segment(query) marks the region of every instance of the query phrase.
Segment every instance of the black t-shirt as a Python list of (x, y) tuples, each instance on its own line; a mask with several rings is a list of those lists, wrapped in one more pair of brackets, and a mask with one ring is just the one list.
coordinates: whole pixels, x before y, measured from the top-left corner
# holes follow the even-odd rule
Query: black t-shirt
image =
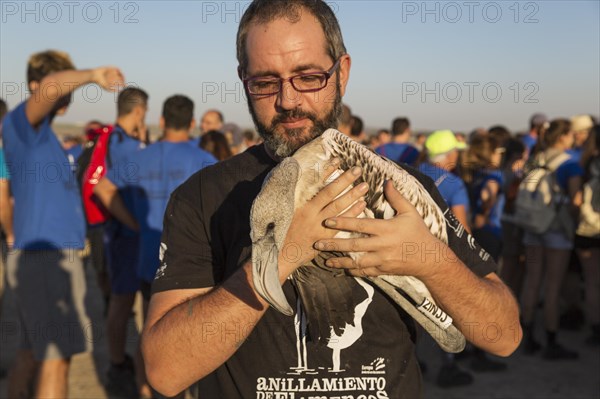
[[(299, 310), (295, 316), (288, 317), (270, 308), (234, 355), (214, 372), (198, 383), (200, 398), (284, 398), (288, 399), (329, 398), (413, 398), (422, 396), (421, 376), (415, 353), (415, 323), (392, 301), (364, 281), (355, 279), (359, 297), (354, 323), (348, 325), (342, 336), (333, 336), (325, 343), (314, 343), (306, 333), (306, 323), (297, 302), (298, 296), (289, 280), (285, 282), (283, 288), (289, 302)], [(250, 209), (268, 172), (276, 165), (262, 145), (253, 147), (242, 154), (198, 172), (173, 193), (165, 214), (161, 248), (162, 262), (153, 285), (153, 293), (174, 289), (211, 287), (219, 285), (251, 258)], [(454, 219), (448, 220), (450, 247), (475, 273), (482, 276), (494, 270), (495, 265), (467, 235)], [(220, 333), (224, 339), (234, 339), (250, 326), (198, 326), (211, 334)], [(448, 209), (431, 180), (408, 168), (422, 182), (442, 209)]]

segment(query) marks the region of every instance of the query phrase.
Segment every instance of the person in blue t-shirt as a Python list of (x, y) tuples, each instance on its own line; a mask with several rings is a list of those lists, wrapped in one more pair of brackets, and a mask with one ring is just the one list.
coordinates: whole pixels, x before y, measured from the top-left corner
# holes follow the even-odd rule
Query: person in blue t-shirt
[(139, 234), (139, 226), (128, 210), (133, 208), (133, 199), (132, 192), (118, 183), (135, 173), (135, 166), (131, 161), (131, 157), (145, 147), (144, 141), (147, 136), (145, 120), (149, 95), (139, 88), (129, 87), (120, 93), (117, 102), (117, 121), (109, 139), (106, 160), (106, 175), (102, 177), (94, 188), (94, 193), (113, 217), (105, 227), (106, 258), (111, 290), (111, 295), (107, 316), (107, 329), (112, 332), (107, 336), (110, 365), (107, 376), (107, 390), (114, 395), (131, 396), (139, 394), (133, 376), (135, 372), (139, 387), (144, 386), (143, 369), (141, 362), (141, 356), (137, 356), (135, 368), (133, 358), (125, 353), (128, 321), (140, 283), (137, 273)]
[(541, 113), (536, 113), (531, 116), (529, 123), (530, 127), (529, 133), (521, 138), (526, 148), (529, 155), (532, 155), (535, 149), (538, 142), (538, 138), (542, 137), (544, 132), (548, 126), (548, 119), (546, 115)]
[[(2, 302), (4, 290), (4, 283), (5, 257), (7, 252), (6, 247), (11, 248), (14, 241), (12, 213), (12, 200), (11, 200), (9, 184), (10, 177), (7, 166), (5, 161), (4, 152), (2, 144), (2, 120), (7, 111), (7, 107), (5, 101), (0, 98), (0, 233), (4, 233), (0, 241), (0, 316), (2, 312)], [(0, 378), (3, 378), (6, 370), (0, 369)]]
[(452, 131), (448, 130), (441, 130), (432, 133), (427, 139), (424, 146), (426, 153), (427, 161), (420, 164), (418, 169), (433, 180), (440, 193), (458, 220), (467, 231), (470, 231), (468, 220), (469, 208), (469, 200), (466, 188), (462, 179), (450, 171), (456, 168), (458, 157), (458, 150), (466, 147), (464, 144), (457, 141)]
[[(65, 113), (75, 89), (85, 84), (94, 83), (104, 89), (114, 91), (125, 82), (118, 68), (108, 67), (77, 71), (68, 55), (58, 51), (45, 51), (31, 56), (28, 63), (27, 78), (31, 96), (5, 116), (3, 123), (3, 139), (6, 161), (11, 177), (10, 186), (14, 199), (14, 249), (8, 254), (7, 279), (16, 296), (16, 302), (23, 325), (22, 345), (15, 362), (9, 383), (8, 396), (67, 397), (67, 379), (71, 356), (88, 350), (90, 339), (87, 335), (89, 320), (84, 308), (85, 282), (82, 263), (76, 251), (84, 247), (85, 221), (74, 171), (51, 126), (54, 117)], [(59, 332), (51, 334), (39, 334), (35, 326), (53, 325)], [(39, 371), (34, 394), (28, 392), (28, 386), (33, 380), (36, 367)]]
[[(470, 233), (468, 220), (469, 206), (469, 199), (465, 185), (461, 178), (450, 171), (456, 168), (459, 155), (457, 150), (466, 148), (464, 143), (458, 142), (453, 132), (449, 130), (441, 130), (431, 133), (424, 143), (424, 154), (427, 160), (418, 166), (419, 170), (433, 180), (440, 193), (463, 229)], [(442, 352), (442, 365), (436, 378), (437, 385), (441, 387), (447, 387), (467, 385), (472, 383), (474, 376), (458, 367), (454, 354)]]
[[(522, 294), (523, 341), (525, 353), (531, 355), (541, 349), (541, 345), (534, 339), (533, 324), (535, 313), (538, 306), (540, 286), (544, 286), (544, 324), (546, 332), (546, 346), (543, 352), (543, 357), (548, 360), (573, 359), (578, 357), (578, 353), (565, 348), (555, 340), (559, 325), (559, 303), (561, 287), (567, 271), (573, 243), (574, 228), (580, 200), (578, 193), (581, 189), (584, 172), (580, 164), (568, 158), (555, 171), (556, 180), (562, 191), (561, 205), (548, 231), (541, 234), (525, 231), (523, 239), (526, 250), (526, 272)], [(544, 136), (543, 142), (545, 149), (536, 156), (535, 164), (544, 163), (564, 154), (573, 145), (574, 137), (570, 121), (563, 119), (557, 119), (552, 121)]]
[(195, 124), (193, 116), (194, 104), (190, 98), (180, 95), (174, 95), (164, 102), (159, 126), (164, 133), (162, 140), (151, 145), (130, 158), (131, 163), (135, 166), (137, 172), (128, 179), (121, 179), (118, 183), (119, 187), (130, 186), (134, 191), (132, 212), (140, 227), (140, 241), (138, 263), (138, 274), (141, 279), (144, 299), (150, 300), (150, 284), (154, 279), (159, 263), (159, 252), (164, 213), (171, 193), (194, 173), (205, 167), (216, 163), (217, 159), (207, 151), (189, 145), (189, 135)]
[(411, 132), (409, 118), (396, 118), (393, 122), (391, 132), (393, 137), (391, 142), (380, 146), (375, 149), (377, 153), (384, 156), (397, 163), (404, 163), (413, 166), (415, 165), (419, 157), (419, 150), (409, 143)]
[(504, 149), (498, 139), (489, 135), (477, 135), (471, 141), (469, 147), (461, 161), (460, 170), (461, 176), (466, 183), (469, 195), (471, 210), (471, 226), (474, 238), (496, 261), (500, 255), (502, 244), (502, 230), (500, 217), (504, 206), (505, 198), (503, 190), (503, 178), (500, 166)]
[[(126, 279), (114, 280), (123, 287), (127, 284), (133, 289), (141, 286), (146, 306), (150, 296), (150, 285), (158, 268), (159, 258), (160, 238), (162, 231), (162, 221), (170, 194), (191, 175), (205, 166), (217, 163), (212, 155), (189, 143), (189, 134), (195, 123), (193, 117), (193, 103), (189, 98), (182, 96), (174, 96), (166, 100), (163, 109), (160, 125), (164, 133), (162, 140), (139, 151), (116, 153), (125, 167), (118, 173), (109, 173), (110, 183), (114, 185), (114, 194), (109, 201), (122, 201), (127, 208), (124, 212), (130, 213), (125, 220), (134, 219), (139, 225), (139, 237), (136, 233), (131, 239), (120, 236), (116, 238), (118, 242), (128, 246), (126, 251), (122, 246), (117, 254), (121, 257), (118, 261), (121, 269), (127, 268), (127, 275), (135, 274)], [(138, 357), (136, 365), (137, 388), (140, 394), (151, 393), (144, 378), (142, 359)], [(113, 363), (109, 372), (109, 379), (116, 379), (123, 366), (110, 359)], [(121, 303), (119, 311), (132, 310), (124, 306), (130, 303)], [(106, 181), (98, 184), (101, 191)], [(124, 347), (119, 347), (120, 352), (124, 357)], [(125, 259), (132, 264), (123, 264)], [(123, 294), (116, 294), (119, 298), (123, 298)]]

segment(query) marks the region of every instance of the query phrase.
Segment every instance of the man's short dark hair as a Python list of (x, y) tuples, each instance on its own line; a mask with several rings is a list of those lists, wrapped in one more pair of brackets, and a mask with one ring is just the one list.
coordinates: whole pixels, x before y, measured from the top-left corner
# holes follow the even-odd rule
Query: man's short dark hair
[(194, 104), (192, 100), (183, 95), (174, 95), (165, 100), (163, 105), (162, 116), (165, 122), (165, 128), (168, 128), (178, 130), (186, 130), (190, 128), (194, 115)]
[(351, 136), (358, 137), (362, 133), (364, 125), (362, 120), (360, 117), (356, 116), (352, 116), (351, 135)]
[(143, 90), (138, 88), (130, 87), (120, 92), (118, 98), (117, 111), (118, 117), (126, 116), (132, 112), (135, 107), (140, 105), (147, 106), (149, 95)]
[(392, 135), (394, 136), (401, 135), (407, 131), (407, 130), (410, 126), (410, 122), (408, 118), (402, 117), (401, 118), (397, 118), (393, 120), (391, 130)]
[(4, 116), (7, 112), (7, 106), (6, 102), (2, 99), (0, 97), (0, 122), (1, 122)]
[(250, 27), (254, 24), (265, 24), (280, 18), (285, 18), (291, 22), (299, 21), (302, 15), (303, 11), (307, 11), (315, 17), (319, 22), (323, 30), (325, 36), (327, 49), (325, 49), (334, 62), (347, 52), (346, 51), (340, 27), (337, 19), (333, 11), (328, 4), (321, 0), (254, 0), (246, 10), (241, 19), (237, 34), (237, 58), (240, 71), (243, 73), (247, 67), (248, 59), (246, 52), (246, 38)]
[(347, 126), (350, 126), (352, 123), (352, 115), (351, 110), (349, 106), (345, 104), (342, 104), (342, 111), (340, 119), (340, 124)]

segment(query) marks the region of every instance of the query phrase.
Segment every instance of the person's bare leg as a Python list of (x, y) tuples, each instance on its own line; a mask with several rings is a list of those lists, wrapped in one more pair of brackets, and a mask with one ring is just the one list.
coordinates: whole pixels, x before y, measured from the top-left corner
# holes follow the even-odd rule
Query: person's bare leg
[(70, 359), (58, 359), (41, 361), (38, 373), (38, 380), (36, 386), (35, 398), (50, 398), (63, 399), (68, 397), (68, 375), (70, 362)]
[(8, 380), (8, 397), (16, 399), (29, 398), (31, 397), (33, 393), (32, 389), (37, 369), (39, 363), (35, 361), (32, 350), (19, 350), (9, 373)]
[(108, 314), (106, 322), (106, 326), (108, 333), (109, 359), (114, 364), (122, 364), (125, 360), (125, 351), (128, 321), (132, 310), (135, 298), (135, 294), (115, 294), (113, 293), (110, 300)]

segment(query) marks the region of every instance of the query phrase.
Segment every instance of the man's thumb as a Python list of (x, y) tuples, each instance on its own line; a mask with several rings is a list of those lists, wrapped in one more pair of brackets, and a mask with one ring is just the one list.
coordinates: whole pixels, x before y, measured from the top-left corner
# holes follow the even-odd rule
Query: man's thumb
[(417, 212), (413, 206), (394, 186), (393, 181), (389, 180), (384, 183), (384, 193), (387, 200), (396, 212), (397, 214), (401, 214), (409, 212)]

